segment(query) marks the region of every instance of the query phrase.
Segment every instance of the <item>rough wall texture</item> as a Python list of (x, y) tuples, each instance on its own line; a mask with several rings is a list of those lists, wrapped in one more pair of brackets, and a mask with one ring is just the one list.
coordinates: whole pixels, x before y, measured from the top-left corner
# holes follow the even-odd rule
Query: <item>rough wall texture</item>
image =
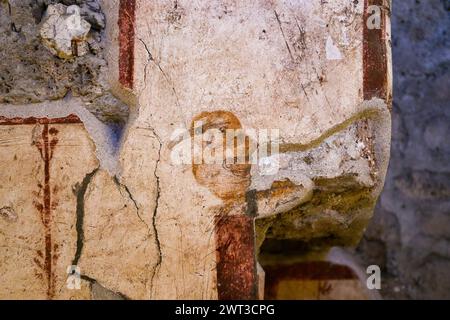
[(450, 2), (445, 0), (403, 0), (394, 2), (392, 21), (394, 81), (393, 138), (390, 166), (385, 187), (376, 210), (376, 214), (361, 243), (358, 250), (365, 264), (378, 264), (384, 268), (382, 293), (385, 298), (450, 298), (450, 145), (448, 141), (450, 134), (450, 72), (449, 32), (450, 28)]
[[(86, 107), (100, 119), (105, 122), (124, 123), (128, 115), (128, 108), (110, 93), (107, 75), (107, 64), (104, 57), (103, 48), (102, 33), (105, 27), (105, 18), (100, 10), (99, 1), (93, 0), (66, 0), (62, 1), (50, 0), (5, 0), (0, 2), (0, 40), (2, 48), (0, 52), (0, 103), (22, 104), (61, 99), (68, 95), (81, 97)], [(63, 3), (67, 5), (76, 4), (80, 5), (82, 17), (90, 23), (91, 27), (87, 40), (88, 52), (85, 56), (77, 56), (70, 59), (61, 59), (53, 55), (44, 45), (40, 36), (40, 25), (48, 6), (57, 3)]]
[[(37, 33), (30, 31), (30, 40), (47, 59), (50, 70), (62, 68), (67, 80), (56, 81), (47, 71), (31, 72), (19, 73), (24, 53), (19, 47), (1, 51), (11, 60), (13, 76), (3, 80), (4, 87), (20, 90), (13, 98), (31, 97), (37, 100), (4, 100), (0, 110), (2, 171), (0, 252), (6, 263), (0, 263), (1, 297), (72, 298), (126, 297), (133, 299), (242, 299), (262, 297), (262, 271), (257, 262), (258, 257), (265, 268), (279, 243), (284, 244), (280, 257), (324, 260), (330, 248), (336, 245), (355, 246), (373, 213), (373, 207), (382, 188), (389, 158), (391, 93), (390, 62), (390, 6), (388, 0), (340, 1), (191, 1), (104, 0), (101, 5), (107, 21), (105, 27), (90, 18), (102, 16), (94, 1), (76, 2), (83, 8), (93, 8), (81, 16), (94, 27), (86, 36), (87, 22), (83, 22), (81, 30), (72, 30), (77, 9), (43, 3), (47, 13), (39, 24), (30, 16), (31, 8), (41, 2), (4, 2), (6, 35), (22, 39), (16, 27), (14, 9), (29, 19), (22, 29), (40, 28), (45, 49), (36, 41)], [(108, 96), (110, 91), (130, 104), (131, 114), (118, 149), (113, 153), (102, 123), (90, 121), (83, 105), (104, 121), (106, 108), (92, 109), (91, 95)], [(70, 263), (81, 269), (84, 290), (73, 291), (64, 284)], [(365, 29), (369, 4), (380, 5), (380, 27)], [(51, 96), (52, 90), (44, 90), (42, 97), (29, 89), (43, 87), (52, 78), (59, 95)], [(82, 62), (97, 70), (85, 83), (85, 74), (76, 68)], [(194, 160), (176, 161), (178, 153), (188, 142), (187, 154), (193, 152)], [(348, 278), (335, 279), (322, 270), (338, 291)], [(222, 156), (213, 163), (206, 162), (212, 147), (220, 147), (212, 153)], [(239, 140), (245, 156), (241, 163), (234, 144)], [(264, 130), (278, 129), (277, 135), (264, 138)], [(270, 153), (251, 153), (265, 148), (270, 141)], [(104, 68), (97, 69), (90, 61), (99, 61)], [(266, 173), (267, 167), (277, 167), (273, 173)], [(33, 282), (33, 291), (23, 290)], [(257, 162), (251, 162), (250, 156), (257, 155)], [(105, 48), (97, 52), (94, 43)], [(20, 260), (19, 270), (13, 260)], [(39, 65), (32, 61), (30, 69)]]

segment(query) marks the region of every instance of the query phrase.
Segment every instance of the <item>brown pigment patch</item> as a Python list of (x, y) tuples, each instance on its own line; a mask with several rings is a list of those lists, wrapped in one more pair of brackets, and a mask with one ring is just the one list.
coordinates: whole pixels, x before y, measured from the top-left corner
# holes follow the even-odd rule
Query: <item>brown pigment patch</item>
[[(195, 178), (198, 183), (207, 187), (217, 196), (223, 200), (233, 202), (245, 199), (245, 195), (250, 184), (250, 173), (251, 165), (247, 163), (241, 164), (236, 164), (237, 150), (237, 140), (235, 137), (234, 146), (235, 164), (204, 164), (203, 156), (201, 159), (202, 164), (192, 164), (192, 171)], [(207, 130), (215, 129), (220, 130), (223, 134), (223, 151), (227, 146), (226, 135), (226, 130), (234, 130), (243, 129), (239, 120), (232, 112), (218, 110), (213, 112), (203, 112), (193, 118), (191, 125), (191, 137), (204, 134)], [(197, 128), (194, 128), (195, 124), (202, 123), (201, 132), (195, 132)], [(246, 140), (245, 151), (246, 157), (248, 157), (249, 140)], [(225, 159), (225, 150), (222, 159)], [(206, 144), (201, 147), (205, 148)]]
[(134, 66), (135, 26), (135, 20), (136, 0), (120, 0), (119, 9), (119, 16), (118, 20), (119, 30), (119, 81), (124, 88), (133, 89), (134, 77)]
[[(380, 98), (387, 101), (390, 99), (387, 95), (388, 77), (388, 58), (386, 36), (386, 19), (385, 0), (364, 0), (363, 31), (363, 93), (365, 101), (374, 98)], [(381, 29), (369, 29), (367, 26), (367, 21), (370, 16), (367, 10), (370, 5), (375, 5), (381, 8)]]
[(233, 215), (235, 216), (217, 217), (216, 222), (216, 242), (217, 264), (217, 278), (218, 296), (219, 300), (245, 300), (257, 298), (257, 276), (255, 256), (254, 231), (254, 218), (244, 215)]
[(66, 117), (56, 118), (38, 118), (34, 117), (22, 118), (18, 117), (12, 118), (8, 118), (0, 115), (0, 125), (15, 125), (38, 124), (71, 124), (82, 123), (78, 116), (72, 114)]
[[(217, 281), (218, 299), (223, 300), (244, 300), (257, 298), (257, 281), (254, 220), (254, 199), (247, 191), (250, 184), (250, 164), (193, 164), (192, 171), (197, 182), (207, 188), (225, 202), (215, 220), (217, 268)], [(242, 129), (240, 121), (232, 112), (218, 110), (213, 112), (203, 112), (193, 118), (191, 126), (191, 136), (200, 135), (211, 129), (219, 129), (223, 135), (223, 147), (226, 148), (226, 129)], [(246, 207), (249, 215), (244, 211), (228, 215), (231, 209), (238, 206)], [(201, 132), (197, 132), (195, 125), (202, 121)], [(248, 144), (246, 143), (244, 152), (248, 153)], [(233, 142), (236, 147), (236, 138)]]

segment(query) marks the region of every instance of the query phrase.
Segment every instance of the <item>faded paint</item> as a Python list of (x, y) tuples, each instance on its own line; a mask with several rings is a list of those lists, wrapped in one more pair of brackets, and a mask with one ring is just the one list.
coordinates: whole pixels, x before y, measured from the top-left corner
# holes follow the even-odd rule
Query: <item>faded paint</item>
[[(76, 197), (73, 192), (72, 188), (85, 170), (97, 163), (93, 154), (93, 145), (76, 116), (70, 117), (55, 119), (43, 118), (9, 119), (2, 117), (0, 121), (0, 152), (2, 159), (2, 169), (0, 203), (7, 203), (14, 208), (18, 219), (8, 227), (0, 220), (2, 232), (0, 237), (2, 261), (0, 267), (1, 279), (3, 290), (0, 294), (2, 298), (43, 298), (50, 299), (73, 298), (89, 298), (88, 285), (83, 284), (82, 290), (72, 292), (66, 289), (65, 282), (67, 277), (66, 269), (71, 263), (76, 246), (75, 223)], [(21, 192), (17, 193), (17, 186), (21, 186)], [(8, 135), (13, 139), (7, 139)]]
[[(1, 207), (13, 207), (19, 219), (14, 223), (0, 218), (0, 223), (14, 240), (5, 239), (7, 250), (0, 248), (7, 259), (0, 275), (7, 285), (1, 294), (23, 296), (22, 289), (31, 279), (36, 280), (28, 294), (34, 297), (52, 296), (56, 298), (66, 295), (55, 289), (61, 287), (61, 268), (51, 268), (51, 279), (25, 273), (24, 280), (15, 287), (11, 283), (18, 276), (11, 262), (14, 258), (25, 268), (29, 267), (29, 256), (19, 257), (13, 246), (24, 239), (32, 239), (34, 254), (45, 261), (58, 251), (57, 265), (77, 260), (85, 277), (94, 279), (105, 288), (134, 299), (163, 298), (191, 299), (240, 298), (256, 297), (257, 287), (254, 220), (258, 215), (275, 215), (280, 222), (291, 213), (290, 209), (317, 211), (330, 204), (342, 209), (352, 208), (352, 224), (344, 228), (338, 219), (319, 221), (321, 232), (336, 231), (345, 246), (359, 237), (371, 214), (373, 205), (383, 183), (389, 142), (389, 117), (382, 112), (386, 101), (377, 100), (389, 86), (388, 78), (370, 75), (376, 68), (368, 63), (370, 57), (390, 63), (386, 45), (375, 42), (388, 39), (364, 30), (364, 8), (368, 3), (343, 1), (323, 3), (319, 1), (269, 2), (258, 3), (231, 1), (230, 5), (217, 1), (194, 3), (187, 1), (168, 2), (120, 0), (105, 4), (107, 21), (117, 21), (119, 28), (117, 36), (114, 27), (107, 26), (109, 61), (113, 81), (117, 81), (138, 102), (126, 131), (118, 157), (122, 168), (112, 174), (98, 169), (94, 148), (82, 126), (75, 123), (56, 124), (44, 123), (25, 124), (27, 120), (4, 120), (11, 124), (6, 131), (3, 127), (0, 151), (6, 159), (2, 173), (8, 189), (23, 178), (24, 185), (33, 185), (35, 179), (42, 180), (43, 190), (50, 190), (49, 200), (41, 206), (46, 217), (71, 219), (51, 226), (50, 243), (59, 245), (42, 251), (46, 236), (43, 224), (23, 210), (28, 205), (24, 199), (13, 199), (12, 192), (2, 191)], [(298, 178), (293, 167), (287, 167), (282, 177), (272, 179), (267, 188), (249, 189), (253, 181), (259, 178), (250, 165), (212, 166), (195, 165), (179, 166), (170, 162), (170, 136), (175, 127), (190, 128), (193, 119), (205, 118), (211, 127), (227, 127), (264, 129), (279, 128), (283, 156), (296, 165), (303, 151), (318, 157), (305, 157), (305, 162), (316, 174), (325, 172), (326, 179), (316, 176)], [(267, 230), (275, 240), (299, 236), (318, 236), (316, 231), (306, 227), (308, 222), (315, 223), (313, 215), (305, 215), (289, 224), (289, 228)], [(358, 150), (353, 142), (345, 146), (362, 164), (356, 168), (358, 179), (344, 179), (355, 172), (340, 164), (352, 158), (337, 147), (329, 147), (328, 139), (343, 136), (363, 146)], [(23, 160), (26, 169), (22, 173), (11, 155), (10, 137), (19, 136), (23, 130), (25, 136), (15, 148), (29, 157)], [(29, 145), (30, 136), (41, 140), (43, 158), (50, 160), (48, 176), (37, 148)], [(342, 60), (327, 60), (326, 37), (333, 39), (334, 58), (338, 48)], [(349, 133), (360, 119), (366, 119), (371, 132)], [(83, 223), (76, 227), (74, 209), (83, 205)], [(60, 161), (75, 172), (53, 173)], [(28, 234), (16, 236), (18, 225), (26, 222), (31, 226), (24, 229)], [(70, 235), (63, 237), (53, 232), (70, 225)], [(329, 283), (316, 287), (321, 295), (330, 294)], [(57, 126), (59, 142), (51, 144), (52, 126)], [(69, 189), (78, 183), (83, 185), (76, 195)], [(31, 198), (24, 186), (24, 192), (15, 197)], [(323, 160), (339, 170), (326, 170)], [(374, 176), (367, 188), (365, 176)], [(339, 212), (321, 210), (339, 218)], [(337, 192), (341, 194), (322, 202), (326, 197)], [(76, 239), (83, 239), (82, 247), (76, 247)], [(60, 213), (60, 206), (72, 208)], [(66, 143), (68, 131), (73, 139)], [(115, 94), (123, 96), (114, 85)]]
[(388, 68), (389, 62), (389, 51), (388, 46), (389, 40), (387, 32), (387, 26), (388, 16), (390, 9), (390, 0), (364, 0), (364, 23), (366, 23), (369, 17), (368, 8), (373, 5), (381, 7), (381, 28), (369, 29), (365, 24), (363, 28), (364, 32), (363, 39), (363, 67), (364, 73), (363, 77), (364, 99), (369, 100), (373, 98), (380, 98), (385, 100), (390, 108), (391, 99), (389, 91), (390, 84), (388, 79), (389, 75)]
[(363, 284), (352, 269), (347, 266), (335, 264), (327, 261), (310, 261), (286, 265), (279, 265), (265, 266), (266, 279), (265, 286), (265, 299), (322, 299), (326, 300), (331, 299), (368, 299), (367, 292), (363, 289)]
[(136, 0), (120, 0), (119, 9), (119, 17), (118, 21), (119, 29), (119, 82), (125, 87), (129, 89), (133, 89), (134, 80), (135, 60), (134, 50), (135, 42), (135, 20)]

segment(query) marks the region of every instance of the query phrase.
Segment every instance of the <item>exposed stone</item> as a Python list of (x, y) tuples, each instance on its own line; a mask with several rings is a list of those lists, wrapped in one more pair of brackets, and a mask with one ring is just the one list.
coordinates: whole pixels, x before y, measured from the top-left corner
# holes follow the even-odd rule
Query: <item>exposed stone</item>
[[(50, 0), (40, 1), (25, 0), (21, 1), (0, 1), (0, 41), (1, 45), (0, 54), (0, 103), (21, 104), (33, 103), (61, 99), (70, 95), (81, 97), (86, 107), (101, 120), (107, 123), (118, 123), (123, 125), (128, 117), (128, 107), (117, 99), (111, 94), (108, 76), (109, 69), (104, 56), (104, 42), (102, 34), (104, 23), (104, 17), (98, 1), (54, 1)], [(65, 5), (76, 5), (81, 7), (82, 34), (78, 52), (86, 55), (66, 60), (61, 59), (55, 56), (46, 48), (40, 35), (40, 25), (46, 25), (45, 32), (50, 31), (49, 37), (57, 36), (49, 26), (55, 23), (67, 23), (67, 19), (75, 17), (65, 15)], [(79, 34), (77, 33), (58, 34), (58, 42), (65, 47), (60, 52), (66, 57), (72, 57), (72, 44), (68, 41)], [(47, 17), (43, 16), (47, 5), (53, 13), (58, 13)], [(94, 26), (89, 33), (85, 34), (87, 26), (85, 20), (89, 21)], [(61, 24), (55, 31), (60, 33), (65, 30)], [(57, 14), (63, 14), (59, 19)], [(54, 48), (55, 42), (50, 45)], [(33, 108), (33, 104), (28, 107)]]
[(87, 36), (91, 26), (88, 22), (81, 18), (80, 13), (80, 9), (78, 6), (74, 5), (68, 7), (62, 4), (49, 5), (41, 23), (40, 30), (40, 34), (46, 47), (54, 54), (63, 59), (69, 59), (78, 56), (84, 56), (88, 51)]

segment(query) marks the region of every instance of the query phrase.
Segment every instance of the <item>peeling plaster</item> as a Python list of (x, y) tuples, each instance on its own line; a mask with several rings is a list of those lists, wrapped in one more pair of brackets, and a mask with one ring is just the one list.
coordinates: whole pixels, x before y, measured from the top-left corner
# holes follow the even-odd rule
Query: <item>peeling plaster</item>
[(42, 102), (31, 105), (22, 105), (0, 104), (0, 115), (9, 118), (17, 118), (15, 117), (26, 118), (32, 117), (57, 118), (66, 117), (73, 114), (79, 117), (83, 123), (86, 129), (96, 146), (96, 155), (100, 163), (100, 167), (108, 171), (113, 176), (119, 173), (120, 169), (118, 157), (121, 142), (121, 138), (117, 139), (116, 134), (112, 128), (106, 124), (100, 121), (91, 113), (83, 107), (83, 103), (79, 98), (68, 98), (62, 100)]

